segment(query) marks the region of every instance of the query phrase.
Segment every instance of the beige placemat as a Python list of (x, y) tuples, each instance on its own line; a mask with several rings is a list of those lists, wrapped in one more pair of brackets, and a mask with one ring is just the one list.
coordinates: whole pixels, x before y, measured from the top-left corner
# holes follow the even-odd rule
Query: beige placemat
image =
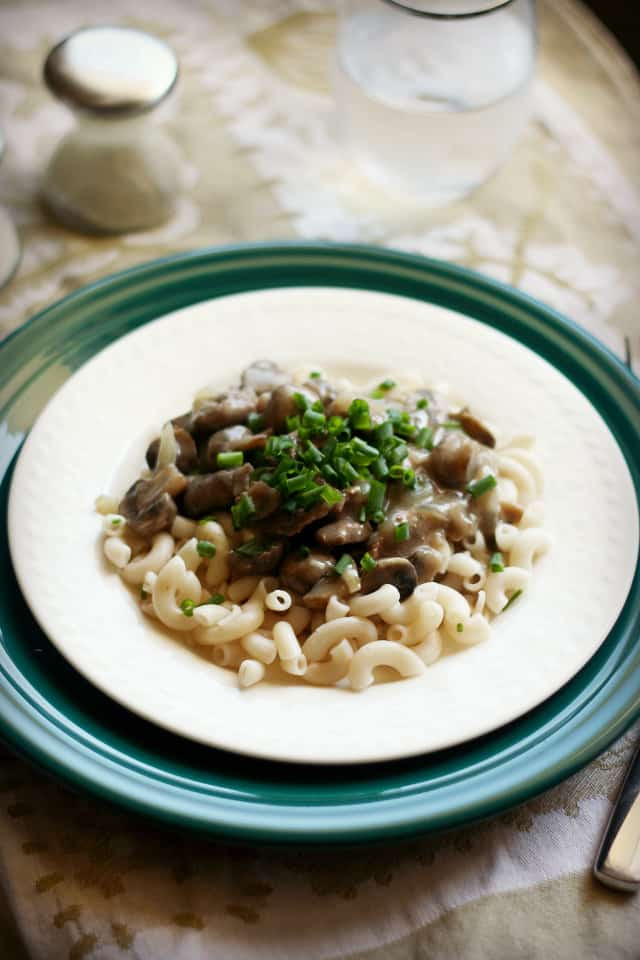
[[(0, 199), (14, 214), (24, 242), (24, 258), (12, 285), (0, 293), (0, 333), (7, 333), (38, 309), (85, 282), (135, 262), (199, 245), (296, 236), (378, 242), (461, 262), (529, 291), (597, 334), (621, 356), (640, 363), (640, 332), (635, 310), (640, 280), (639, 80), (620, 51), (583, 7), (567, 0), (539, 4), (541, 49), (534, 121), (502, 172), (472, 197), (435, 213), (402, 207), (347, 168), (333, 143), (326, 67), (335, 25), (331, 4), (299, 0), (189, 2), (142, 0), (111, 0), (108, 21), (141, 26), (167, 38), (179, 54), (182, 70), (179, 88), (164, 112), (184, 155), (185, 190), (175, 220), (158, 230), (112, 239), (91, 239), (66, 232), (47, 221), (34, 198), (46, 158), (70, 121), (66, 110), (47, 96), (40, 82), (40, 66), (47, 48), (65, 32), (106, 18), (103, 3), (64, 2), (0, 3), (0, 120), (7, 133), (9, 151), (0, 173)], [(0, 878), (7, 909), (0, 908), (0, 946), (11, 937), (7, 916), (12, 915), (32, 956), (44, 960), (121, 957), (231, 960), (321, 958), (543, 958), (639, 958), (640, 914), (635, 900), (607, 893), (589, 879), (593, 852), (632, 743), (630, 736), (565, 784), (496, 821), (435, 838), (351, 853), (243, 850), (161, 829), (62, 788), (5, 752), (0, 753)]]

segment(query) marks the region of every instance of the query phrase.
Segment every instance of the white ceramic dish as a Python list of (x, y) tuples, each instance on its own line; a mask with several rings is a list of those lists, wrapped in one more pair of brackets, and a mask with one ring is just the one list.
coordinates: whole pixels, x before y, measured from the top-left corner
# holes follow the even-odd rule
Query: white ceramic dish
[[(285, 761), (347, 763), (396, 759), (454, 745), (499, 727), (543, 701), (577, 673), (604, 640), (623, 605), (631, 583), (638, 549), (638, 524), (631, 478), (623, 457), (604, 422), (583, 395), (559, 372), (515, 340), (450, 310), (392, 295), (333, 288), (289, 288), (236, 295), (194, 305), (156, 320), (111, 345), (85, 365), (59, 391), (36, 422), (16, 466), (9, 503), (9, 534), (12, 557), (19, 583), (39, 624), (69, 661), (99, 688), (143, 717), (189, 738), (244, 754)], [(416, 680), (376, 685), (363, 693), (290, 684), (265, 684), (239, 691), (235, 674), (212, 665), (141, 614), (133, 598), (103, 561), (94, 498), (101, 492), (120, 494), (139, 473), (146, 444), (166, 419), (188, 408), (195, 391), (206, 382), (233, 383), (243, 366), (259, 357), (269, 357), (288, 367), (306, 362), (357, 381), (390, 374), (419, 373), (427, 385), (443, 381), (506, 434), (534, 433), (545, 470), (546, 523), (554, 548), (537, 563), (526, 594), (494, 623), (490, 641), (443, 658)]]

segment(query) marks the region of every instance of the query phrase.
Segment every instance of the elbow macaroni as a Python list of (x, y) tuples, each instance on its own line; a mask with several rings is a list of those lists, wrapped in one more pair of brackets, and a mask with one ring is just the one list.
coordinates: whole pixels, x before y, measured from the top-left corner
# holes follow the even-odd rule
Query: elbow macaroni
[[(157, 533), (149, 545), (130, 530), (115, 498), (101, 497), (95, 507), (102, 514), (103, 554), (127, 584), (140, 589), (141, 611), (173, 630), (186, 634), (197, 644), (211, 648), (208, 659), (216, 666), (237, 671), (239, 687), (248, 688), (278, 673), (298, 677), (315, 686), (339, 685), (362, 691), (374, 682), (377, 667), (393, 668), (401, 677), (417, 677), (441, 657), (444, 643), (465, 647), (489, 639), (492, 618), (499, 616), (528, 583), (535, 560), (549, 549), (551, 539), (543, 529), (543, 473), (526, 437), (494, 450), (484, 452), (475, 478), (493, 473), (498, 483), (479, 498), (478, 509), (498, 519), (494, 527), (479, 529), (461, 542), (450, 543), (442, 530), (435, 531), (428, 545), (440, 558), (432, 581), (419, 584), (408, 598), (401, 601), (399, 589), (389, 582), (364, 595), (357, 564), (350, 564), (342, 575), (344, 598), (332, 593), (324, 609), (308, 609), (297, 593), (284, 589), (276, 577), (245, 576), (230, 582), (230, 553), (248, 534), (235, 531), (229, 513), (198, 523), (178, 514), (169, 533)], [(163, 456), (169, 463), (175, 454), (173, 429), (163, 432)], [(201, 540), (210, 542), (214, 550), (197, 549)]]

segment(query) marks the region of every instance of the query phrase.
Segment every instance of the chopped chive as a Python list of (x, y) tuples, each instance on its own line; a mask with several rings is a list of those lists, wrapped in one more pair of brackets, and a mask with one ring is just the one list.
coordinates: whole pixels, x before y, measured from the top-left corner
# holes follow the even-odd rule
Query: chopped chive
[(296, 391), (298, 392), (294, 392), (292, 397), (294, 402), (296, 406), (300, 412), (304, 412), (309, 406), (309, 402), (306, 396), (300, 392)]
[(319, 399), (312, 403), (311, 409), (317, 412), (324, 413), (324, 406), (321, 400)]
[(341, 432), (345, 426), (345, 422), (343, 418), (336, 415), (334, 415), (329, 418), (327, 425), (328, 431), (331, 435), (335, 435)]
[(404, 473), (404, 467), (400, 464), (395, 464), (389, 468), (389, 476), (394, 480), (402, 478)]
[(373, 392), (372, 390), (371, 397), (374, 398), (379, 399), (384, 397), (387, 392), (391, 390), (396, 386), (396, 382), (393, 380), (388, 378), (381, 382)]
[(396, 542), (401, 542), (405, 541), (409, 539), (410, 533), (409, 525), (408, 521), (404, 521), (394, 526), (394, 538)]
[(492, 572), (501, 572), (504, 570), (504, 566), (503, 557), (501, 552), (495, 552), (490, 559), (490, 568)]
[(309, 440), (305, 444), (304, 452), (306, 457), (314, 464), (321, 464), (324, 458), (324, 454)]
[(376, 561), (368, 551), (362, 557), (360, 563), (361, 567), (365, 572), (369, 572), (374, 569), (376, 565)]
[(324, 429), (326, 422), (325, 414), (308, 408), (303, 415), (302, 421), (304, 426), (312, 430), (312, 432), (317, 432)]
[(294, 444), (293, 440), (287, 436), (282, 435), (280, 436), (271, 436), (268, 438), (265, 450), (266, 455), (272, 457), (278, 457), (285, 451), (292, 448)]
[(303, 544), (298, 549), (298, 553), (301, 558), (306, 558), (310, 555), (311, 551), (309, 547)]
[(427, 408), (428, 406), (428, 402), (427, 398), (423, 397), (418, 400), (418, 401), (416, 405), (417, 409), (423, 410)]
[(184, 598), (180, 604), (180, 608), (185, 616), (189, 617), (193, 617), (193, 611), (196, 604), (192, 599)]
[(382, 482), (373, 478), (371, 481), (366, 504), (367, 515), (373, 517), (383, 510), (386, 491), (386, 485)]
[(122, 522), (122, 517), (113, 517), (110, 522), (111, 527), (118, 527), (123, 521)]
[(239, 554), (244, 557), (254, 558), (261, 555), (268, 548), (268, 544), (263, 543), (255, 538), (246, 542), (235, 548), (235, 553)]
[(245, 493), (240, 498), (231, 508), (232, 521), (235, 529), (240, 529), (244, 527), (251, 516), (253, 516), (256, 512), (254, 501), (249, 495)]
[(298, 430), (300, 426), (300, 420), (299, 416), (296, 415), (292, 416), (287, 416), (285, 422), (286, 428), (288, 432), (294, 432)]
[(368, 403), (364, 400), (360, 399), (354, 399), (350, 405), (348, 412), (349, 419), (353, 428), (357, 430), (370, 430), (372, 425)]
[(458, 633), (462, 633), (464, 629), (464, 625), (460, 622), (459, 622), (456, 627), (456, 629)]
[(317, 379), (321, 377), (321, 372), (319, 371), (315, 371), (315, 370), (310, 372), (310, 378)]
[(378, 479), (383, 481), (389, 474), (389, 470), (387, 462), (383, 456), (379, 456), (370, 466), (372, 474)]
[(506, 611), (517, 599), (524, 591), (520, 589), (513, 593), (513, 594), (502, 609), (501, 613), (502, 612)]
[(334, 488), (328, 485), (323, 485), (320, 489), (321, 498), (329, 505), (334, 505), (342, 500), (342, 494)]
[(261, 414), (254, 411), (249, 414), (247, 418), (247, 423), (249, 428), (254, 434), (259, 432), (263, 428), (264, 424), (264, 418)]
[(302, 473), (290, 478), (285, 478), (282, 482), (282, 488), (286, 494), (292, 494), (308, 489), (313, 483), (313, 479), (304, 473)]
[(416, 446), (422, 449), (432, 449), (433, 445), (433, 429), (430, 427), (423, 427), (418, 433), (413, 441)]
[(380, 447), (389, 439), (393, 436), (393, 424), (390, 420), (386, 420), (375, 429), (374, 434), (374, 442)]
[(216, 545), (210, 541), (204, 540), (198, 540), (197, 542), (196, 549), (199, 556), (205, 558), (210, 558), (216, 555)]
[(197, 526), (203, 525), (211, 521), (216, 521), (216, 515), (206, 515), (197, 521)]
[(468, 484), (467, 491), (472, 497), (479, 497), (495, 487), (497, 483), (496, 479), (492, 474), (488, 474), (480, 479)]
[(378, 510), (371, 515), (371, 519), (373, 523), (377, 524), (381, 524), (385, 519), (385, 515), (383, 510)]
[(367, 518), (366, 507), (362, 506), (359, 511), (358, 514), (358, 520), (361, 524), (365, 522)]
[(446, 429), (462, 429), (459, 421), (452, 419), (443, 422), (439, 425)]
[(411, 488), (415, 487), (416, 479), (415, 473), (412, 469), (408, 468), (403, 471), (402, 478), (403, 483), (405, 487)]
[(218, 468), (237, 468), (243, 464), (244, 458), (242, 451), (224, 451), (217, 454), (216, 463)]
[(338, 474), (335, 469), (328, 464), (324, 464), (321, 469), (324, 477), (328, 480), (334, 485), (340, 483), (340, 478)]
[(206, 600), (196, 606), (213, 605), (221, 605), (224, 601), (224, 595), (220, 593), (216, 593), (210, 597)]
[(353, 560), (351, 556), (347, 554), (343, 554), (340, 558), (336, 563), (334, 567), (335, 572), (339, 577), (345, 572), (348, 567), (354, 565)]

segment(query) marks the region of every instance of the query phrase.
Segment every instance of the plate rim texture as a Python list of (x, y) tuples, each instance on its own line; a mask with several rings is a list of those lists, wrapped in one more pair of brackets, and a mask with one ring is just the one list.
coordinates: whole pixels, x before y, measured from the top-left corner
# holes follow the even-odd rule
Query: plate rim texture
[[(307, 843), (352, 843), (387, 839), (460, 825), (498, 813), (525, 800), (564, 779), (603, 750), (640, 715), (640, 624), (640, 571), (636, 565), (634, 581), (623, 610), (605, 643), (578, 675), (542, 705), (500, 730), (457, 748), (413, 760), (368, 765), (353, 773), (326, 768), (322, 779), (302, 765), (235, 759), (209, 748), (188, 749), (187, 756), (209, 754), (209, 782), (197, 767), (166, 760), (164, 747), (149, 753), (143, 744), (158, 738), (156, 728), (121, 709), (140, 740), (135, 745), (107, 727), (83, 728), (82, 719), (66, 714), (29, 680), (29, 651), (16, 663), (0, 635), (0, 734), (18, 751), (59, 778), (140, 813), (243, 840)], [(158, 316), (205, 299), (250, 290), (292, 286), (332, 286), (364, 288), (425, 300), (464, 313), (519, 340), (564, 373), (598, 409), (623, 452), (640, 501), (640, 381), (595, 337), (530, 296), (462, 267), (408, 253), (373, 246), (292, 241), (206, 248), (154, 260), (95, 281), (38, 313), (0, 343), (0, 364), (6, 384), (0, 387), (0, 428), (22, 394), (32, 388), (55, 361), (75, 368), (116, 338)], [(0, 598), (0, 632), (14, 614), (35, 629), (20, 608), (21, 597)], [(10, 460), (21, 436), (0, 440), (0, 456)], [(0, 564), (13, 584), (4, 530)], [(165, 734), (167, 752), (186, 742)], [(9, 462), (0, 472), (6, 487), (11, 470)], [(87, 683), (68, 667), (80, 686)]]

